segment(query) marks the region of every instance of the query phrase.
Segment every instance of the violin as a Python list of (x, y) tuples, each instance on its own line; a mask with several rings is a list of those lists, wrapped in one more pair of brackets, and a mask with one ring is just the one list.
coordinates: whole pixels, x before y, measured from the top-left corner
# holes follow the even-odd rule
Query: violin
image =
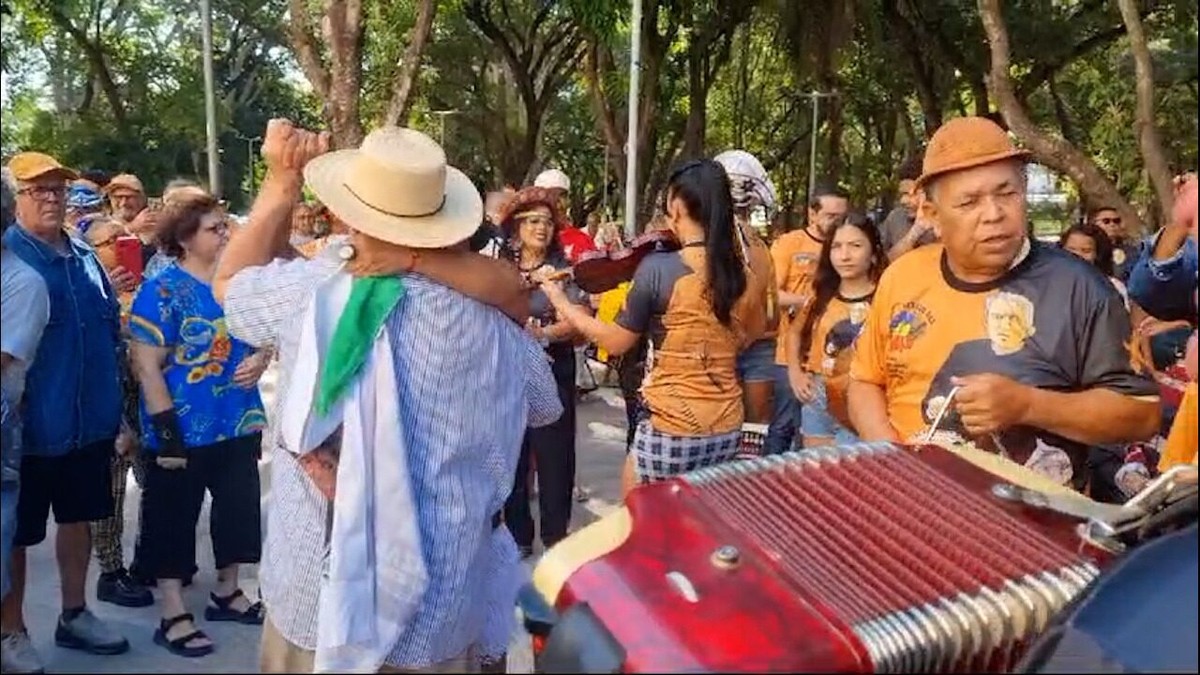
[(642, 260), (652, 252), (666, 252), (679, 250), (682, 246), (673, 232), (666, 229), (659, 229), (646, 232), (634, 239), (628, 247), (611, 252), (599, 251), (591, 251), (584, 253), (572, 267), (549, 277), (562, 279), (568, 276), (572, 277), (579, 288), (585, 292), (594, 295), (601, 294), (615, 288), (620, 284), (631, 280)]

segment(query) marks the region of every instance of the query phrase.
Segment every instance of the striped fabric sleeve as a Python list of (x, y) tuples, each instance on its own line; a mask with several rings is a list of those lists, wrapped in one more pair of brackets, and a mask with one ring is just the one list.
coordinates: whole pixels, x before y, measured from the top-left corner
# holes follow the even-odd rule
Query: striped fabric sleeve
[(282, 323), (306, 306), (312, 292), (319, 283), (337, 269), (338, 263), (319, 257), (311, 260), (276, 260), (264, 266), (244, 268), (232, 277), (227, 288), (224, 305), (226, 322), (231, 334), (256, 348), (263, 348), (274, 344)]
[(563, 407), (559, 397), (550, 362), (544, 350), (530, 338), (524, 338), (526, 368), (525, 366), (526, 381), (525, 390), (528, 403), (528, 427), (533, 428), (546, 426), (558, 420), (563, 413)]

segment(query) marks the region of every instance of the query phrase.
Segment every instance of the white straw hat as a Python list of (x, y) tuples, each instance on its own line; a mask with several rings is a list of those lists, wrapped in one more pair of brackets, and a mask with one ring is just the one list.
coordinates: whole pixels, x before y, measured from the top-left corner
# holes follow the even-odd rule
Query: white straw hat
[(349, 227), (378, 240), (416, 248), (443, 248), (466, 240), (480, 227), (483, 217), (483, 203), (476, 188), (464, 173), (447, 165), (444, 151), (433, 139), (415, 130), (397, 127), (384, 127), (368, 134), (359, 148), (331, 152), (313, 159), (304, 168), (305, 181), (323, 204)]

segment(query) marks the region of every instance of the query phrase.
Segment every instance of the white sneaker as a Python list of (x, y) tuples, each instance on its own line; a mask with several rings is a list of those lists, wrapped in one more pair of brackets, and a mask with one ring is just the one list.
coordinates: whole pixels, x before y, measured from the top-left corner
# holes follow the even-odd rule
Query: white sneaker
[(16, 633), (5, 634), (0, 639), (0, 672), (7, 673), (44, 673), (44, 666), (26, 631)]

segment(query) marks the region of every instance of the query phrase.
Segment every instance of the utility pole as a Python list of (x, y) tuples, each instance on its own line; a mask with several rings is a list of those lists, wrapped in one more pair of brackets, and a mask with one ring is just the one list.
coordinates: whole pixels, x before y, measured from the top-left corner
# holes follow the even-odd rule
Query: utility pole
[(458, 110), (437, 110), (430, 113), (439, 116), (440, 120), (440, 142), (445, 152), (445, 141), (446, 117), (460, 113)]
[(208, 176), (210, 193), (219, 200), (221, 196), (221, 186), (219, 178), (219, 165), (220, 157), (218, 147), (213, 57), (211, 0), (200, 0), (202, 26), (203, 70), (205, 93), (206, 131), (207, 141)]
[(639, 108), (641, 43), (642, 0), (632, 0), (631, 37), (631, 52), (629, 68), (628, 123), (626, 156), (627, 154), (627, 176), (625, 190), (625, 229), (628, 240), (632, 241), (637, 235), (637, 216), (638, 194), (637, 185)]
[(814, 90), (810, 92), (798, 94), (804, 98), (810, 98), (812, 102), (812, 123), (809, 168), (809, 175), (807, 199), (811, 200), (815, 190), (816, 176), (816, 163), (818, 134), (820, 110), (820, 99), (825, 98), (833, 98), (838, 96), (838, 92), (821, 92)]
[(248, 181), (248, 201), (252, 203), (255, 193), (255, 174), (254, 169), (255, 161), (254, 144), (261, 142), (262, 138), (258, 137), (249, 138), (237, 134), (237, 138), (247, 142), (247, 159)]

